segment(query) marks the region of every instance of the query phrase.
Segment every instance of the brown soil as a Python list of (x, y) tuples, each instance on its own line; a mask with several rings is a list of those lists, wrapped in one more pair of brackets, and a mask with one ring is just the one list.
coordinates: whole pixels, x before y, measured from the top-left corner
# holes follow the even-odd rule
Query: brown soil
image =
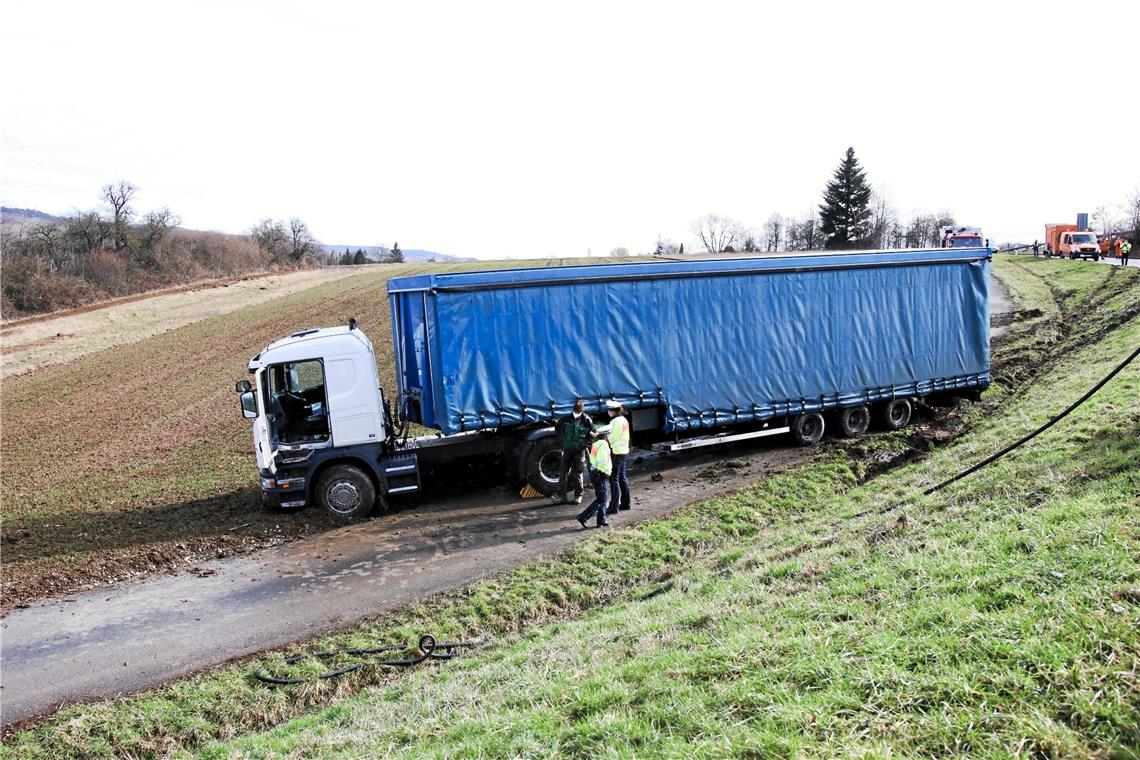
[(381, 385), (391, 389), (394, 380), (386, 284), (389, 277), (418, 273), (485, 268), (494, 264), (478, 262), (369, 268), (361, 274), (245, 308), (4, 380), (0, 387), (4, 431), (0, 443), (0, 478), (3, 494), (0, 552), (3, 558), (0, 615), (17, 605), (128, 579), (189, 568), (206, 560), (242, 553), (335, 527), (314, 509), (297, 515), (271, 512), (260, 506), (249, 422), (240, 416), (232, 384), (246, 375), (247, 360), (269, 343), (301, 326), (341, 324), (354, 315), (376, 346)]

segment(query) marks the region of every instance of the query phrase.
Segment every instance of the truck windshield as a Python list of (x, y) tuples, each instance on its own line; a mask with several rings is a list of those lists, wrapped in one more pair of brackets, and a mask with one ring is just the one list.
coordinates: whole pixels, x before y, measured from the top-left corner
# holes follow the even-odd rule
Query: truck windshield
[(270, 366), (267, 376), (269, 407), (271, 411), (274, 436), (279, 441), (291, 443), (324, 441), (328, 439), (329, 433), (323, 365), (319, 360), (311, 360)]
[(1077, 234), (1073, 236), (1072, 242), (1076, 244), (1095, 244), (1096, 242), (1095, 236), (1091, 234)]
[(950, 239), (950, 247), (954, 248), (973, 247), (981, 247), (981, 238), (972, 236), (957, 236)]

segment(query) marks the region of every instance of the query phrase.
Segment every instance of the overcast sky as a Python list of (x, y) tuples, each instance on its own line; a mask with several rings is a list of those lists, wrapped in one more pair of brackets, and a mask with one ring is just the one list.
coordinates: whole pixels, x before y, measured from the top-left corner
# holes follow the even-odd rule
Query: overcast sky
[(904, 213), (950, 209), (962, 224), (981, 226), (994, 241), (1040, 238), (1044, 223), (1118, 205), (1140, 187), (1139, 2), (1104, 2), (564, 3), (25, 2), (5, 2), (0, 31), (0, 159), (2, 204), (59, 213), (96, 206), (101, 185), (124, 178), (139, 187), (139, 210), (168, 206), (190, 227), (242, 233), (260, 218), (302, 217), (324, 243), (384, 244), (478, 257), (604, 255), (617, 246), (646, 252), (659, 235), (695, 247), (690, 221), (715, 212), (758, 227), (772, 212), (801, 216), (813, 208), (846, 147), (853, 146), (871, 181)]

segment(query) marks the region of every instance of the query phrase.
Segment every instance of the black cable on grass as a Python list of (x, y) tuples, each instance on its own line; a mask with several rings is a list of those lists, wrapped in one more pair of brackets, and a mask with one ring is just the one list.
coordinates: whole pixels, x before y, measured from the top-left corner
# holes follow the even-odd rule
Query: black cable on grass
[[(480, 640), (439, 643), (429, 634), (424, 634), (418, 641), (418, 653), (405, 658), (367, 660), (349, 665), (338, 669), (317, 674), (316, 678), (321, 680), (334, 678), (372, 666), (397, 667), (409, 667), (417, 665), (429, 659), (440, 660), (454, 659), (460, 655), (459, 649), (488, 645), (489, 640)], [(406, 651), (409, 647), (402, 645), (392, 645), (374, 648), (350, 648), (297, 655), (284, 661), (284, 665), (291, 666), (310, 658), (326, 660), (341, 656), (365, 657), (386, 652)], [(253, 677), (262, 682), (273, 685), (293, 685), (309, 682), (312, 678), (280, 678), (268, 675), (258, 668), (252, 672)]]
[[(1140, 354), (1140, 345), (1135, 350), (1082, 396), (1061, 412), (1030, 433), (992, 455), (948, 479), (922, 491), (921, 496), (931, 495), (985, 467), (1033, 439), (1057, 423), (1083, 404), (1129, 364)], [(873, 511), (888, 512), (903, 505), (905, 501), (898, 501), (884, 508), (876, 510), (865, 510), (851, 516), (852, 518), (861, 517)]]

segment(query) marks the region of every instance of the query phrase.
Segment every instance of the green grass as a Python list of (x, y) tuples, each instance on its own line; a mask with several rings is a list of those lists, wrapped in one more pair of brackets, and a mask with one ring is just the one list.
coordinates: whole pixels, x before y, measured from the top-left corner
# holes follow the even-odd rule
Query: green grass
[[(594, 756), (783, 755), (1137, 757), (1140, 744), (1140, 447), (1140, 367), (1132, 366), (1063, 423), (1009, 457), (931, 498), (912, 495), (985, 455), (1063, 408), (1140, 342), (1140, 288), (1089, 284), (1074, 314), (1058, 291), (1083, 288), (1094, 279), (1078, 262), (1048, 262), (1048, 266), (1002, 261), (998, 270), (1022, 304), (1056, 309), (1055, 333), (1041, 325), (1049, 316), (1016, 324), (995, 353), (1031, 351), (1042, 374), (1029, 388), (999, 387), (1000, 409), (925, 460), (859, 483), (863, 465), (840, 447), (825, 447), (813, 464), (679, 511), (674, 517), (599, 536), (552, 560), (532, 564), (310, 645), (312, 649), (411, 639), (426, 630), (448, 637), (490, 632), (498, 643), (473, 657), (408, 674), (368, 671), (340, 681), (269, 690), (250, 680), (246, 666), (225, 668), (142, 696), (67, 709), (42, 726), (11, 738), (8, 756), (142, 756), (199, 752), (207, 756)], [(900, 435), (870, 438), (865, 447), (887, 456), (906, 444)], [(669, 579), (673, 590), (641, 599)], [(265, 659), (279, 668), (284, 652)]]

